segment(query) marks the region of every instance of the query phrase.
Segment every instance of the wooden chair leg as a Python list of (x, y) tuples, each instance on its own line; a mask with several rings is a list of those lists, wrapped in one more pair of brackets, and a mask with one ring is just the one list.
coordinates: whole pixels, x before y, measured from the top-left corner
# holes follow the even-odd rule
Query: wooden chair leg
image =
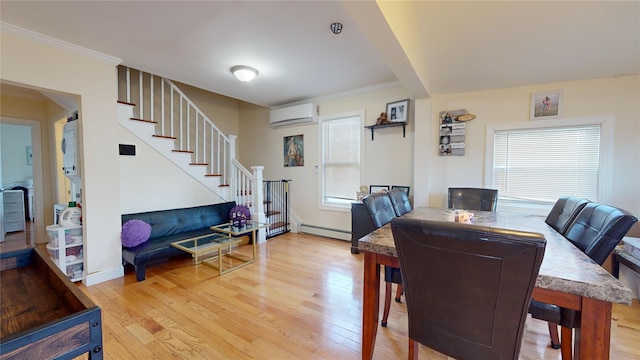
[(397, 287), (397, 289), (395, 299), (396, 302), (401, 303), (401, 296), (403, 292), (403, 289), (402, 284), (398, 284)]
[(388, 326), (387, 325), (387, 321), (390, 309), (391, 302), (392, 288), (392, 283), (390, 282), (386, 282), (385, 297), (384, 309), (383, 313), (383, 317), (381, 321), (381, 325), (384, 327)]
[(552, 322), (548, 322), (548, 326), (551, 340), (551, 347), (554, 349), (559, 349), (561, 348), (561, 344), (560, 339), (558, 333), (558, 324)]
[(409, 339), (409, 345), (408, 360), (416, 360), (418, 359), (419, 351), (419, 343), (410, 338)]
[(573, 342), (573, 329), (565, 327), (561, 327), (561, 348), (562, 360), (572, 360)]

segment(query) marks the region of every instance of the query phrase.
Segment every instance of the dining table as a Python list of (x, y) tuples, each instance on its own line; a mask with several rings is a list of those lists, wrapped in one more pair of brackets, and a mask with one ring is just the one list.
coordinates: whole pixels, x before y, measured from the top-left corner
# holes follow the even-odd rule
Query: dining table
[[(617, 303), (630, 305), (632, 301), (632, 292), (617, 279), (590, 258), (545, 222), (545, 217), (535, 215), (501, 212), (473, 211), (474, 217), (472, 226), (476, 225), (539, 233), (543, 235), (547, 242), (544, 256), (532, 295), (533, 299), (577, 311), (578, 320), (574, 335), (573, 359), (609, 359), (612, 303)], [(398, 260), (390, 222), (358, 240), (358, 250), (364, 254), (363, 312), (362, 319), (362, 359), (372, 359), (374, 351), (379, 316), (380, 282), (380, 265), (399, 267)], [(402, 216), (405, 218), (436, 221), (450, 221), (449, 209), (426, 207), (418, 207)]]

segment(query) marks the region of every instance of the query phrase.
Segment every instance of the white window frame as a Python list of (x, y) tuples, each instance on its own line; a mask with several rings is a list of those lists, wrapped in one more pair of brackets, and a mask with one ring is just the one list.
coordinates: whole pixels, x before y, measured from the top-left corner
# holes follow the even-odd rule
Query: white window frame
[[(485, 168), (485, 187), (494, 189), (493, 182), (494, 133), (498, 131), (533, 129), (575, 127), (589, 125), (595, 125), (600, 127), (600, 159), (598, 186), (598, 202), (605, 203), (610, 202), (611, 194), (611, 180), (613, 149), (614, 123), (614, 115), (572, 118), (566, 118), (499, 124), (488, 124), (486, 131)], [(547, 215), (555, 202), (541, 202), (511, 201), (501, 200), (499, 193), (498, 206), (498, 211), (513, 212), (540, 215)]]
[[(352, 111), (336, 114), (319, 116), (319, 129), (318, 133), (320, 149), (319, 154), (319, 167), (318, 171), (319, 177), (319, 189), (318, 191), (319, 197), (318, 201), (319, 209), (324, 210), (344, 212), (351, 212), (351, 201), (346, 201), (338, 203), (325, 204), (324, 199), (324, 184), (323, 133), (323, 122), (335, 120), (348, 117), (360, 117), (360, 123), (359, 128), (361, 129), (359, 133), (360, 143), (360, 184), (364, 183), (363, 182), (365, 170), (364, 167), (365, 161), (364, 150), (364, 128), (365, 110), (359, 110), (357, 111)], [(356, 188), (352, 191), (355, 199), (356, 192), (360, 189)]]

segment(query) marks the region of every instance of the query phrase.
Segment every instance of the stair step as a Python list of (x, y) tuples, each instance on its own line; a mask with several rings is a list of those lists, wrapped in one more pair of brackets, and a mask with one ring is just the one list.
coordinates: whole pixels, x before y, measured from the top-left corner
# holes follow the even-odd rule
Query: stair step
[(219, 187), (228, 187), (231, 185), (227, 184), (220, 184)]
[(205, 177), (220, 177), (223, 175), (219, 174), (205, 174)]
[(177, 138), (176, 137), (161, 135), (152, 135), (152, 137), (156, 138), (160, 138), (173, 140), (177, 140)]
[(281, 212), (279, 211), (268, 211), (267, 213), (266, 211), (266, 216), (271, 216), (279, 214), (281, 214)]
[(137, 118), (131, 117), (130, 120), (138, 121), (147, 123), (156, 124), (158, 123), (155, 121), (144, 119)]
[(194, 153), (194, 151), (188, 150), (178, 150), (174, 149), (173, 151), (172, 149), (172, 152), (183, 153), (192, 153), (190, 154)]
[(117, 103), (124, 104), (124, 105), (137, 106), (136, 104), (123, 101), (118, 100)]
[(207, 166), (210, 164), (206, 163), (189, 163), (189, 165), (200, 166)]
[(269, 229), (270, 231), (276, 229), (286, 227), (290, 224), (289, 223), (281, 222), (275, 222), (277, 223), (270, 224)]

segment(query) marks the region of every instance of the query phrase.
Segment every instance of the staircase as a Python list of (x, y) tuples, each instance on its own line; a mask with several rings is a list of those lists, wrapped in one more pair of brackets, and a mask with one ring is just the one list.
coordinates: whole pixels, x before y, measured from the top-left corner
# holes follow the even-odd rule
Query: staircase
[[(235, 201), (250, 208), (253, 219), (259, 222), (266, 222), (263, 206), (256, 206), (263, 203), (262, 166), (252, 166), (252, 173), (235, 159), (235, 136), (224, 135), (207, 116), (176, 86), (170, 80), (123, 66), (118, 66), (118, 122), (132, 133), (164, 156), (225, 201)], [(258, 242), (265, 240), (265, 234), (262, 230), (258, 236)]]

